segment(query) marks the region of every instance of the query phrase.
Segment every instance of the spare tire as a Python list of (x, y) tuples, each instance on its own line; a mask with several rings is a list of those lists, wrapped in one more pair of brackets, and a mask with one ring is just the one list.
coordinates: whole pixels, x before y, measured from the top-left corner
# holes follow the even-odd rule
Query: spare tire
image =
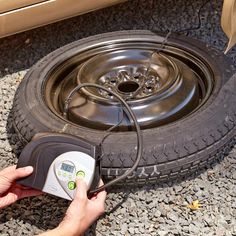
[[(35, 64), (25, 77), (19, 87), (16, 94), (13, 108), (14, 126), (20, 138), (28, 143), (36, 133), (48, 131), (69, 133), (89, 140), (99, 144), (106, 133), (107, 129), (119, 122), (119, 113), (121, 109), (119, 102), (113, 100), (111, 94), (91, 89), (85, 89), (77, 94), (72, 100), (67, 120), (62, 115), (65, 100), (69, 92), (79, 83), (89, 82), (101, 84), (115, 91), (125, 98), (136, 115), (142, 130), (144, 145), (143, 157), (136, 172), (127, 178), (127, 182), (136, 183), (169, 180), (192, 174), (227, 153), (235, 143), (236, 123), (236, 78), (233, 74), (233, 67), (231, 62), (224, 54), (209, 46), (190, 38), (176, 35), (171, 35), (163, 46), (164, 37), (148, 31), (121, 31), (98, 35), (77, 41), (63, 47), (51, 53)], [(136, 135), (128, 118), (126, 115), (120, 125), (105, 140), (103, 144), (102, 173), (106, 179), (111, 179), (121, 174), (134, 164), (136, 152)]]

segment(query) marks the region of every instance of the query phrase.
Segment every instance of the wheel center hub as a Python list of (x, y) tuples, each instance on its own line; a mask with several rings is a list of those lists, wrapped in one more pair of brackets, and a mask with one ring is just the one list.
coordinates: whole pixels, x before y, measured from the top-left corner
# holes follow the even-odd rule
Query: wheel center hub
[(127, 94), (132, 93), (138, 90), (139, 86), (140, 85), (136, 82), (132, 81), (125, 81), (127, 82), (123, 82), (118, 85), (118, 90), (119, 92)]

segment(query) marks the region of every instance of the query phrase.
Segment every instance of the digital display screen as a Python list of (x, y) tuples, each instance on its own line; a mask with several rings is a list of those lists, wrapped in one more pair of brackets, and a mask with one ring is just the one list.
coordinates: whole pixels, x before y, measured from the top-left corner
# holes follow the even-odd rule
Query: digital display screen
[(68, 172), (73, 173), (74, 168), (75, 167), (64, 163), (62, 163), (61, 168), (61, 170)]

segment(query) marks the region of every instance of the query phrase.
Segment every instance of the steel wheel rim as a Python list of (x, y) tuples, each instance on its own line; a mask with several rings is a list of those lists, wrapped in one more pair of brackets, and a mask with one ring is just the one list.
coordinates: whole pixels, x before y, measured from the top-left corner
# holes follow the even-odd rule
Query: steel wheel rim
[[(129, 75), (130, 80), (121, 79), (113, 88), (121, 95), (125, 97), (136, 115), (142, 129), (148, 129), (157, 127), (175, 122), (188, 116), (197, 110), (207, 101), (210, 96), (214, 86), (214, 77), (209, 65), (197, 54), (173, 45), (167, 44), (158, 55), (165, 63), (169, 63), (169, 72), (172, 76), (165, 78), (165, 83), (152, 93), (137, 97), (129, 98), (130, 94), (135, 93), (140, 90), (141, 85), (135, 80), (134, 75)], [(102, 62), (99, 59), (108, 57), (121, 64), (122, 60), (115, 60), (123, 56), (128, 62), (132, 60), (132, 52), (147, 58), (152, 54), (154, 50), (160, 50), (161, 42), (148, 41), (126, 40), (124, 39), (113, 42), (108, 41), (101, 44), (86, 48), (57, 65), (47, 76), (43, 89), (46, 104), (54, 114), (63, 119), (62, 115), (64, 106), (64, 101), (68, 94), (74, 87), (80, 83), (89, 82), (99, 83), (101, 86), (103, 80), (107, 74), (114, 72), (114, 68), (109, 67), (103, 59), (104, 68), (110, 68), (104, 75), (96, 77), (92, 72), (101, 69), (100, 63), (97, 69), (94, 67), (96, 60)], [(99, 93), (99, 91), (83, 89), (82, 93), (77, 93), (78, 97), (72, 99), (71, 106), (67, 122), (76, 125), (97, 130), (105, 130), (110, 127), (117, 124), (121, 118), (121, 108), (120, 104), (109, 96)], [(166, 116), (160, 119), (155, 117), (164, 111), (152, 111), (159, 106), (158, 102), (165, 97), (170, 95), (170, 91), (175, 90), (181, 84), (183, 88), (176, 92), (180, 93), (188, 86), (193, 85), (178, 103), (184, 105), (177, 113), (173, 113), (177, 105), (168, 111)], [(132, 125), (127, 117), (123, 117), (125, 118), (116, 131), (125, 131), (132, 130)], [(170, 97), (172, 102), (178, 97), (175, 93), (176, 96)], [(139, 109), (141, 106), (150, 108), (145, 110)], [(82, 108), (82, 105), (85, 101), (88, 105)], [(133, 58), (137, 65), (137, 56)], [(131, 55), (128, 59), (124, 57), (128, 55)], [(133, 66), (135, 63), (126, 63)], [(183, 84), (189, 80), (189, 84)], [(125, 64), (121, 69), (124, 71)], [(187, 99), (192, 102), (186, 103)], [(151, 109), (152, 114), (148, 113)], [(116, 68), (118, 64), (114, 64)], [(101, 112), (103, 114), (98, 116)]]

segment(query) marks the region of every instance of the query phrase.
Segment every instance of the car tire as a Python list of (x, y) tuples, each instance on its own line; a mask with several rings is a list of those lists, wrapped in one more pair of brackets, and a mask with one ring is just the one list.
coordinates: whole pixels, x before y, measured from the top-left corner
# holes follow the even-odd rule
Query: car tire
[[(227, 154), (232, 146), (235, 144), (236, 124), (236, 79), (231, 62), (223, 53), (211, 47), (193, 39), (177, 35), (173, 35), (165, 42), (197, 55), (202, 58), (212, 72), (214, 79), (214, 86), (208, 99), (201, 107), (182, 119), (158, 127), (150, 128), (143, 130), (144, 152), (140, 163), (135, 173), (127, 178), (126, 182), (132, 184), (175, 180), (197, 172), (204, 167)], [(13, 110), (13, 120), (15, 129), (20, 138), (26, 143), (29, 142), (34, 135), (40, 132), (65, 132), (94, 142), (99, 144), (106, 131), (93, 129), (67, 122), (57, 115), (52, 112), (45, 102), (43, 92), (46, 78), (48, 79), (47, 75), (57, 64), (70, 58), (77, 51), (83, 48), (109, 40), (115, 40), (126, 37), (128, 41), (138, 37), (143, 40), (148, 38), (160, 43), (164, 40), (164, 37), (148, 31), (120, 31), (93, 36), (88, 38), (76, 41), (57, 50), (49, 54), (36, 64), (30, 69), (21, 83), (15, 96)], [(112, 179), (120, 175), (134, 164), (136, 152), (136, 134), (132, 131), (127, 131), (123, 132), (112, 132), (106, 139), (103, 144), (104, 154), (102, 158), (102, 174), (106, 180)]]

